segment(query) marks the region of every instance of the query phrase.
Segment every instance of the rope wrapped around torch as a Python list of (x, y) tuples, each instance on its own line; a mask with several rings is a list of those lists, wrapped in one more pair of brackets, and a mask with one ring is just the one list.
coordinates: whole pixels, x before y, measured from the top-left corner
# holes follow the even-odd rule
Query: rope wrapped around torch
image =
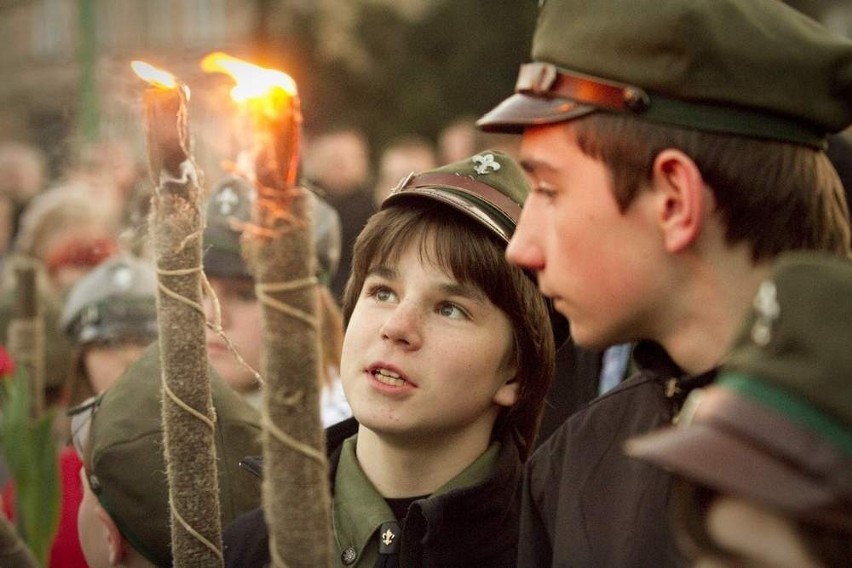
[[(292, 83), (290, 90), (275, 82), (263, 95), (246, 99), (254, 136), (254, 170), (257, 193), (254, 225), (243, 232), (243, 252), (255, 278), (257, 294), (262, 306), (264, 353), (262, 374), (265, 380), (265, 393), (262, 406), (264, 459), (263, 502), (270, 540), (270, 554), (274, 568), (331, 566), (331, 503), (320, 411), (320, 356), (317, 282), (315, 274), (309, 194), (296, 184), (301, 120), (300, 100)], [(284, 73), (256, 68), (272, 77), (280, 80)], [(220, 66), (208, 65), (211, 70), (222, 70)]]
[(173, 558), (175, 566), (223, 566), (219, 496), (214, 437), (215, 418), (207, 367), (204, 311), (202, 304), (202, 266), (201, 237), (203, 231), (199, 174), (191, 155), (186, 104), (187, 89), (178, 83), (174, 88), (150, 87), (144, 93), (150, 171), (156, 188), (152, 201), (149, 223), (158, 272), (157, 308), (162, 374), (162, 408), (164, 448), (169, 486)]

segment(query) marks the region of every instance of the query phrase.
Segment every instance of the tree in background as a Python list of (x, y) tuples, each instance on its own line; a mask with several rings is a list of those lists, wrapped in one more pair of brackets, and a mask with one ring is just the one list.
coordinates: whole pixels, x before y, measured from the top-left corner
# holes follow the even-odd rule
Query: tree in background
[(436, 0), (421, 3), (419, 11), (411, 8), (418, 3), (350, 2), (340, 15), (340, 3), (319, 1), (308, 3), (259, 0), (257, 13), (258, 51), (294, 76), (303, 94), (306, 129), (315, 131), (343, 124), (362, 127), (376, 147), (401, 134), (417, 133), (434, 139), (441, 128), (460, 115), (480, 115), (498, 102), (499, 94), (513, 88), (518, 66), (529, 58), (529, 44), (538, 11), (536, 0), (487, 0), (468, 1)]

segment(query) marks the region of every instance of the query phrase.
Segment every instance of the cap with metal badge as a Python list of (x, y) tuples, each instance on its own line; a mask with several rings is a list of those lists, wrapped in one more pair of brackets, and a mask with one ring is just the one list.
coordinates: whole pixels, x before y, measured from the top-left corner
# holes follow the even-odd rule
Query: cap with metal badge
[[(472, 157), (421, 173), (412, 173), (402, 179), (381, 204), (382, 209), (411, 199), (428, 199), (440, 202), (465, 214), (486, 228), (506, 245), (510, 241), (520, 216), (523, 204), (529, 192), (529, 185), (520, 166), (509, 156), (497, 150), (485, 150)], [(569, 333), (567, 320), (553, 308), (552, 303), (549, 299), (547, 304), (557, 348), (564, 343)]]
[(781, 258), (754, 298), (752, 310), (714, 384), (689, 395), (675, 425), (628, 441), (626, 448), (628, 454), (667, 469), (694, 482), (737, 497), (752, 500), (799, 519), (852, 533), (852, 324), (852, 261), (819, 253), (788, 253)]
[(597, 3), (584, 0), (546, 0), (541, 6), (532, 46), (532, 62), (521, 66), (514, 94), (480, 118), (477, 124), (485, 131), (519, 132), (528, 127), (572, 120), (596, 112), (622, 113), (660, 124), (824, 147), (826, 134), (840, 131), (852, 122), (852, 39), (835, 35), (801, 13), (777, 0), (605, 0)]
[[(240, 239), (244, 228), (252, 220), (252, 209), (256, 193), (255, 188), (243, 177), (230, 173), (213, 186), (206, 207), (206, 226), (203, 239), (204, 252), (203, 263), (205, 273), (210, 276), (244, 278), (253, 278), (251, 271), (242, 256)], [(317, 267), (317, 276), (321, 282), (328, 284), (336, 272), (339, 264), (341, 245), (341, 232), (339, 216), (333, 207), (312, 192), (307, 191), (311, 202), (313, 236)]]

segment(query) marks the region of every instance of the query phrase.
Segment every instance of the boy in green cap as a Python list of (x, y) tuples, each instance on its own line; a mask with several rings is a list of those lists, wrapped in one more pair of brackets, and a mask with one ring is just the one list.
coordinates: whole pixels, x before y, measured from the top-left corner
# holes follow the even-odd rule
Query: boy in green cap
[(641, 371), (567, 420), (530, 461), (523, 505), (519, 561), (522, 566), (672, 566), (684, 562), (673, 546), (666, 513), (671, 481), (669, 474), (627, 458), (620, 452), (624, 439), (671, 422), (688, 390), (712, 380), (714, 370), (725, 358), (740, 321), (774, 257), (785, 250), (814, 249), (849, 255), (848, 211), (839, 180), (824, 151), (825, 135), (852, 124), (852, 40), (837, 37), (778, 0), (543, 0), (533, 43), (532, 60), (521, 68), (515, 94), (478, 120), (482, 129), (523, 133), (520, 157), (534, 187), (507, 253), (510, 261), (537, 273), (540, 288), (570, 321), (572, 337), (580, 346), (598, 348), (638, 340), (633, 359)]
[[(333, 491), (334, 558), (336, 566), (513, 566), (515, 562), (522, 465), (533, 448), (544, 399), (552, 375), (555, 345), (565, 339), (564, 321), (550, 311), (531, 277), (505, 260), (504, 253), (529, 188), (519, 167), (507, 155), (488, 150), (465, 160), (404, 178), (361, 232), (355, 244), (351, 274), (343, 300), (347, 324), (341, 368), (344, 389), (358, 424), (341, 442), (335, 432), (328, 435)], [(243, 568), (266, 565), (270, 555), (260, 512), (238, 520), (225, 530), (226, 565)]]
[[(71, 410), (73, 441), (83, 462), (80, 472), (84, 493), (78, 514), (78, 533), (85, 557), (90, 568), (172, 566), (169, 500), (160, 411), (161, 403), (160, 358), (156, 342), (105, 393)], [(260, 452), (260, 427), (258, 414), (224, 383), (211, 369), (212, 398), (216, 415), (215, 432), (220, 510), (223, 524), (260, 504), (260, 487), (240, 482), (239, 461), (246, 451)]]
[(846, 567), (852, 559), (852, 311), (852, 262), (816, 254), (792, 253), (782, 257), (767, 280), (763, 282), (736, 343), (713, 386), (691, 392), (677, 425), (628, 441), (628, 453), (676, 473), (679, 479), (672, 503), (681, 549), (700, 563), (722, 562), (749, 565)]
[[(221, 325), (221, 331), (207, 327), (207, 349), (210, 362), (219, 375), (235, 390), (254, 406), (259, 407), (263, 391), (256, 372), (260, 369), (263, 349), (261, 304), (255, 292), (254, 278), (241, 252), (242, 233), (250, 223), (256, 193), (252, 184), (239, 175), (228, 174), (214, 185), (206, 206), (206, 225), (203, 241), (204, 253), (203, 266), (212, 294), (205, 295), (204, 304), (208, 320)], [(343, 317), (328, 287), (336, 271), (340, 253), (340, 220), (334, 209), (319, 197), (309, 192), (311, 202), (312, 232), (315, 255), (315, 271), (320, 284), (318, 288), (321, 344), (321, 417), (324, 425), (333, 424), (352, 416), (339, 380), (339, 365), (343, 331)]]

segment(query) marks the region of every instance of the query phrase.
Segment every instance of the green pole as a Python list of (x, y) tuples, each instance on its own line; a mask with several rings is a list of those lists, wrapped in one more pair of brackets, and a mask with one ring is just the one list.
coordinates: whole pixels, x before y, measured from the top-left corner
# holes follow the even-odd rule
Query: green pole
[(80, 77), (80, 95), (79, 124), (83, 142), (94, 142), (98, 138), (99, 122), (99, 109), (95, 70), (96, 58), (96, 31), (95, 0), (80, 0), (79, 4), (80, 12), (80, 33), (79, 56), (81, 72)]

